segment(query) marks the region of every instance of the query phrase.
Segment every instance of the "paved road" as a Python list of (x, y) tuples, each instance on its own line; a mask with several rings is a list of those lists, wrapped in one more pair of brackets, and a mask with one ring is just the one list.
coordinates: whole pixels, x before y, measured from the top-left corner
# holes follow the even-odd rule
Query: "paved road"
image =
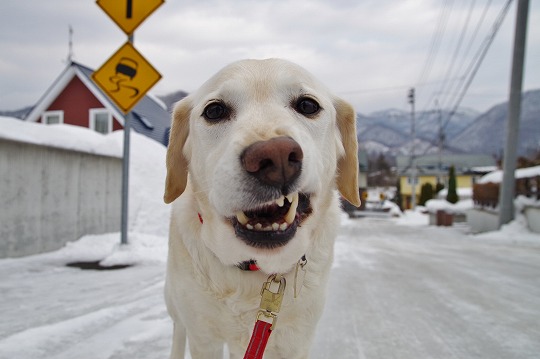
[(363, 218), (343, 227), (336, 249), (336, 263), (330, 284), (326, 311), (318, 331), (313, 358), (422, 359), (468, 358), (511, 359), (540, 358), (540, 245), (520, 242), (478, 240), (464, 234), (465, 228), (449, 228), (401, 226), (381, 220)]

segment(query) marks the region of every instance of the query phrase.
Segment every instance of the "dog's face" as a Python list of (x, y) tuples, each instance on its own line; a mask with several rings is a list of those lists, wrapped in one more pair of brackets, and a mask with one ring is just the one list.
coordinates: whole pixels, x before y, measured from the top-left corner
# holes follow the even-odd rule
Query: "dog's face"
[(311, 228), (317, 225), (317, 217), (330, 203), (336, 183), (343, 196), (353, 204), (359, 205), (357, 182), (357, 149), (354, 110), (346, 103), (330, 94), (326, 88), (300, 67), (284, 60), (271, 59), (267, 60), (246, 60), (231, 64), (206, 82), (198, 91), (179, 102), (175, 109), (167, 157), (167, 177), (165, 200), (169, 204), (185, 191), (189, 172), (190, 185), (199, 207), (193, 209), (195, 217), (199, 210), (204, 220), (201, 236), (205, 243), (224, 264), (234, 264), (255, 258), (261, 268), (269, 273), (287, 270), (304, 254), (310, 244), (309, 233)]

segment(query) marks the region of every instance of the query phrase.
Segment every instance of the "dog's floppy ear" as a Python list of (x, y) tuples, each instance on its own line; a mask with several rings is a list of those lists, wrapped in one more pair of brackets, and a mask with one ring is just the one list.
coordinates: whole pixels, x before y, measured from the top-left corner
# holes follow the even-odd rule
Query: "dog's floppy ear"
[(166, 159), (167, 172), (165, 188), (164, 200), (167, 204), (172, 202), (182, 194), (186, 187), (188, 174), (188, 160), (183, 153), (183, 149), (189, 133), (189, 119), (191, 111), (191, 103), (187, 97), (176, 105), (173, 114)]
[(343, 156), (338, 161), (338, 172), (337, 183), (338, 189), (343, 197), (352, 204), (358, 207), (361, 203), (359, 196), (358, 179), (358, 146), (356, 134), (356, 114), (353, 107), (346, 102), (340, 99), (334, 99), (334, 105), (337, 113), (336, 117), (338, 129), (341, 135), (342, 142), (345, 152)]

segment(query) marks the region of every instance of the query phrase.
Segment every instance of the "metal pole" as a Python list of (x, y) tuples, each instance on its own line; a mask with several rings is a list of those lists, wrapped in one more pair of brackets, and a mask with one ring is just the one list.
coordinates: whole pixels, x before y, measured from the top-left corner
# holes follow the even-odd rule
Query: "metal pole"
[(409, 102), (411, 105), (411, 133), (412, 141), (411, 156), (412, 162), (411, 160), (412, 165), (411, 170), (412, 170), (411, 199), (411, 209), (415, 211), (416, 205), (416, 193), (417, 171), (417, 167), (415, 155), (415, 140), (416, 136), (415, 125), (415, 89), (411, 88), (409, 92)]
[[(121, 212), (121, 244), (124, 245), (128, 244), (128, 219), (129, 221), (128, 212), (129, 184), (129, 170), (130, 148), (130, 135), (131, 113), (129, 113), (124, 116), (124, 132), (122, 177)], [(133, 44), (134, 38), (133, 34), (128, 36), (128, 41)]]
[(515, 177), (517, 146), (521, 105), (521, 98), (523, 74), (526, 40), (527, 23), (529, 3), (529, 0), (518, 0), (516, 14), (512, 68), (506, 132), (506, 137), (503, 164), (503, 179), (500, 188), (500, 197), (499, 227), (514, 219)]

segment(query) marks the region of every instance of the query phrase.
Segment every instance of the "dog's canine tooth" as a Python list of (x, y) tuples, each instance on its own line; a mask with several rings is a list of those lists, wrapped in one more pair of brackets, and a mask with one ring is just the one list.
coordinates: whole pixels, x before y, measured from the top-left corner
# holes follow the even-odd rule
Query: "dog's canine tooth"
[(292, 193), (284, 197), (287, 198), (290, 203), (294, 202), (293, 201), (295, 196), (297, 197), (298, 195), (297, 191), (296, 193)]
[(249, 219), (245, 214), (243, 211), (240, 211), (236, 213), (236, 215), (238, 222), (245, 226), (248, 223)]
[(296, 210), (298, 206), (298, 202), (299, 198), (298, 196), (298, 192), (296, 192), (296, 193), (288, 195), (287, 198), (291, 203), (291, 205), (285, 217), (285, 220), (289, 225), (292, 224), (295, 218), (296, 214)]
[(286, 197), (282, 196), (281, 197), (275, 200), (275, 202), (279, 207), (283, 207), (285, 198)]

